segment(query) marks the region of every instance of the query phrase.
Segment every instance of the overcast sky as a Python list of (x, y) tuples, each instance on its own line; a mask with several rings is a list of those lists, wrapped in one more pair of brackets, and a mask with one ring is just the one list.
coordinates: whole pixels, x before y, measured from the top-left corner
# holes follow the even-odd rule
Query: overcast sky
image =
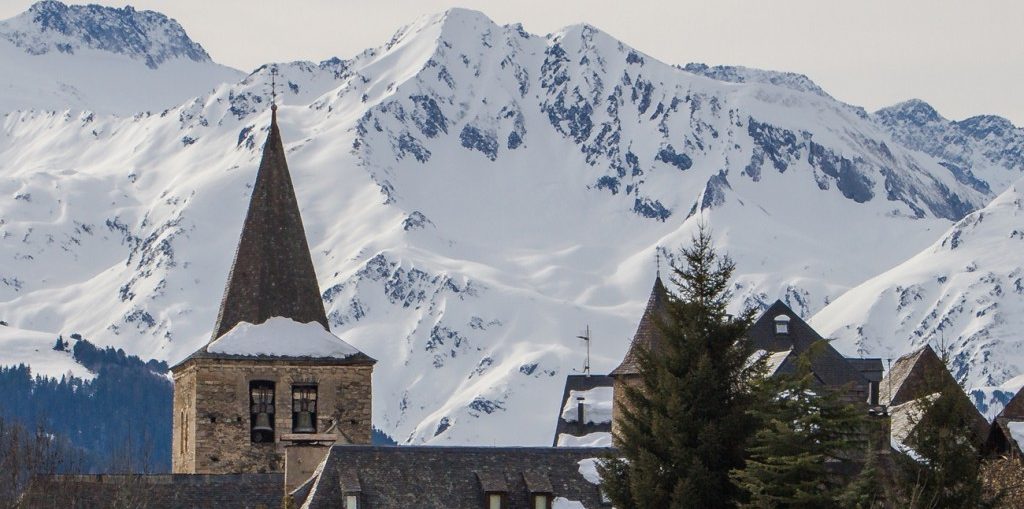
[[(457, 6), (480, 10), (500, 24), (521, 22), (529, 33), (545, 34), (582, 21), (595, 25), (631, 46), (668, 63), (704, 62), (800, 72), (809, 76), (834, 97), (872, 110), (914, 97), (930, 102), (946, 118), (959, 119), (982, 113), (1002, 115), (1024, 127), (1024, 0), (953, 1), (949, 0), (849, 0), (842, 2), (818, 0), (667, 0), (660, 2), (636, 0), (530, 0), (526, 1), (466, 0), (455, 2), (442, 0), (358, 1), (328, 0), (133, 0), (132, 6), (160, 11), (174, 18), (220, 63), (248, 71), (265, 62), (350, 57), (366, 48), (382, 44), (400, 27), (421, 16)], [(32, 0), (0, 0), (0, 18), (9, 18), (28, 8)], [(124, 6), (125, 0), (93, 0), (103, 5)]]

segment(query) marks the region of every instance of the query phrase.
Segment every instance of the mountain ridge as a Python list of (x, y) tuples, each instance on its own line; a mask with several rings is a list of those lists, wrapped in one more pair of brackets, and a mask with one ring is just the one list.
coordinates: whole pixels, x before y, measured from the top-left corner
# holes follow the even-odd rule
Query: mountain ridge
[[(970, 186), (930, 155), (903, 147), (871, 116), (789, 79), (773, 84), (768, 72), (743, 74), (745, 82), (722, 81), (664, 64), (585, 24), (544, 36), (527, 34), (520, 25), (498, 26), (480, 13), (454, 10), (416, 20), (384, 44), (346, 59), (268, 64), (240, 79), (161, 111), (128, 117), (72, 112), (7, 113), (0, 123), (0, 169), (12, 178), (0, 186), (0, 244), (0, 318), (20, 329), (76, 333), (147, 358), (179, 360), (208, 339), (269, 122), (270, 72), (277, 70), (279, 123), (332, 331), (378, 360), (373, 421), (400, 441), (410, 443), (550, 443), (551, 416), (535, 408), (555, 408), (564, 375), (583, 363), (577, 332), (588, 324), (594, 332), (594, 370), (610, 369), (622, 358), (653, 280), (655, 251), (670, 259), (702, 220), (712, 225), (718, 245), (739, 263), (733, 308), (767, 305), (779, 298), (808, 318), (847, 290), (914, 255), (964, 215), (987, 204), (999, 185)], [(973, 164), (995, 165), (981, 155)]]

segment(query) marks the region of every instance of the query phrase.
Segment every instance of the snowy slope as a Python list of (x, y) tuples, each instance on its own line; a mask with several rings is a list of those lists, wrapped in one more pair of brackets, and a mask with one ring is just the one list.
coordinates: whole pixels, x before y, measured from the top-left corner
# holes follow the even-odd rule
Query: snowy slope
[(970, 387), (998, 385), (1024, 372), (1024, 335), (1024, 264), (1021, 254), (1024, 250), (1024, 181), (1019, 180), (986, 207), (969, 215), (954, 225), (933, 244), (903, 263), (871, 279), (851, 290), (814, 316), (811, 323), (821, 334), (835, 338), (837, 348), (850, 352), (893, 358), (926, 344), (947, 345), (953, 350), (954, 375)]
[[(346, 60), (277, 64), (282, 102), (279, 115), (290, 166), (333, 332), (376, 359), (374, 423), (402, 442), (548, 444), (565, 374), (582, 365), (582, 345), (574, 338), (588, 323), (594, 332), (594, 370), (607, 371), (622, 358), (650, 290), (657, 247), (671, 254), (705, 220), (739, 265), (735, 307), (783, 300), (807, 317), (852, 287), (918, 253), (963, 215), (988, 203), (998, 188), (966, 185), (932, 156), (896, 144), (885, 128), (858, 108), (837, 102), (797, 76), (751, 70), (691, 72), (656, 61), (591, 26), (577, 25), (547, 36), (528, 35), (519, 25), (497, 26), (480, 13), (456, 9), (405, 26), (387, 43)], [(22, 329), (82, 334), (97, 343), (175, 362), (209, 339), (269, 122), (267, 65), (235, 84), (225, 85), (164, 112), (124, 118), (85, 113), (22, 112), (5, 115), (0, 126), (0, 318)]]
[[(92, 379), (95, 375), (74, 360), (71, 351), (65, 350), (55, 351), (54, 347), (58, 338), (57, 334), (25, 330), (0, 324), (0, 366), (14, 366), (20, 364), (28, 365), (32, 370), (32, 374), (58, 378), (68, 374), (85, 379)], [(70, 338), (64, 337), (63, 339), (70, 342)]]
[(239, 71), (214, 63), (202, 47), (190, 39), (178, 23), (157, 12), (135, 10), (130, 7), (119, 9), (97, 6), (69, 6), (53, 0), (35, 3), (27, 12), (0, 22), (0, 60), (3, 70), (0, 76), (0, 112), (33, 109), (51, 110), (80, 109), (125, 115), (145, 111), (158, 111), (174, 106), (187, 99), (208, 92), (218, 84), (237, 81), (243, 76)]

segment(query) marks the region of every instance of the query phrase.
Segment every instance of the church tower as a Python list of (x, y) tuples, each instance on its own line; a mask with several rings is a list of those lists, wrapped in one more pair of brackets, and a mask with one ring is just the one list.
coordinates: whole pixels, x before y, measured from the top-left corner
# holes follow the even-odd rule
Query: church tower
[(667, 312), (666, 308), (667, 290), (662, 281), (659, 274), (656, 278), (646, 307), (629, 348), (622, 362), (610, 374), (613, 380), (612, 437), (614, 442), (620, 431), (623, 407), (629, 404), (625, 395), (627, 387), (640, 387), (641, 379), (639, 368), (639, 351), (656, 352), (660, 349), (663, 341), (663, 334), (659, 328), (658, 319), (664, 320)]
[(330, 332), (288, 167), (273, 104), (270, 127), (238, 246), (210, 342), (170, 369), (174, 378), (172, 472), (177, 473), (250, 473), (283, 471), (284, 446), (293, 441), (335, 441), (339, 443), (370, 444), (371, 431), (371, 375), (375, 361)]

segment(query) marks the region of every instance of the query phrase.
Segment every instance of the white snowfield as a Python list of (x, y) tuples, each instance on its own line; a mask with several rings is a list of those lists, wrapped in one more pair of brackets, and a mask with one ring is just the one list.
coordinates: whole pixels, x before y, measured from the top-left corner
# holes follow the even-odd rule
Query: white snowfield
[(208, 345), (207, 350), (212, 353), (251, 356), (259, 355), (328, 358), (344, 359), (356, 354), (358, 350), (330, 332), (317, 322), (300, 323), (288, 318), (280, 317), (272, 317), (265, 322), (257, 325), (246, 322), (241, 322)]
[[(277, 63), (164, 111), (123, 118), (96, 113), (23, 111), (0, 117), (0, 318), (21, 329), (72, 334), (140, 356), (176, 362), (205, 344), (210, 335), (248, 202), (269, 120), (270, 67), (278, 69), (280, 127), (332, 331), (375, 359), (373, 421), (401, 443), (523, 445), (551, 443), (553, 416), (538, 409), (557, 407), (566, 375), (583, 362), (584, 346), (576, 337), (588, 324), (593, 332), (593, 371), (608, 372), (622, 359), (651, 289), (656, 248), (670, 255), (689, 241), (701, 220), (711, 224), (718, 247), (738, 263), (732, 310), (783, 300), (807, 318), (851, 288), (924, 250), (965, 212), (983, 207), (1004, 188), (968, 183), (932, 156), (901, 146), (877, 120), (859, 108), (836, 101), (799, 76), (745, 69), (739, 84), (731, 73), (692, 72), (659, 62), (589, 25), (576, 25), (546, 36), (527, 34), (520, 25), (499, 26), (478, 12), (455, 9), (407, 25), (389, 42), (343, 61)], [(1006, 350), (1003, 373), (1014, 376), (1024, 357)], [(969, 379), (986, 379), (984, 366), (971, 362), (963, 375)], [(1021, 173), (998, 166), (973, 174)]]
[(612, 416), (613, 387), (597, 387), (592, 389), (579, 391), (571, 390), (560, 416), (567, 422), (577, 422), (579, 398), (583, 398), (584, 412), (584, 419), (586, 423), (602, 423), (611, 422)]

